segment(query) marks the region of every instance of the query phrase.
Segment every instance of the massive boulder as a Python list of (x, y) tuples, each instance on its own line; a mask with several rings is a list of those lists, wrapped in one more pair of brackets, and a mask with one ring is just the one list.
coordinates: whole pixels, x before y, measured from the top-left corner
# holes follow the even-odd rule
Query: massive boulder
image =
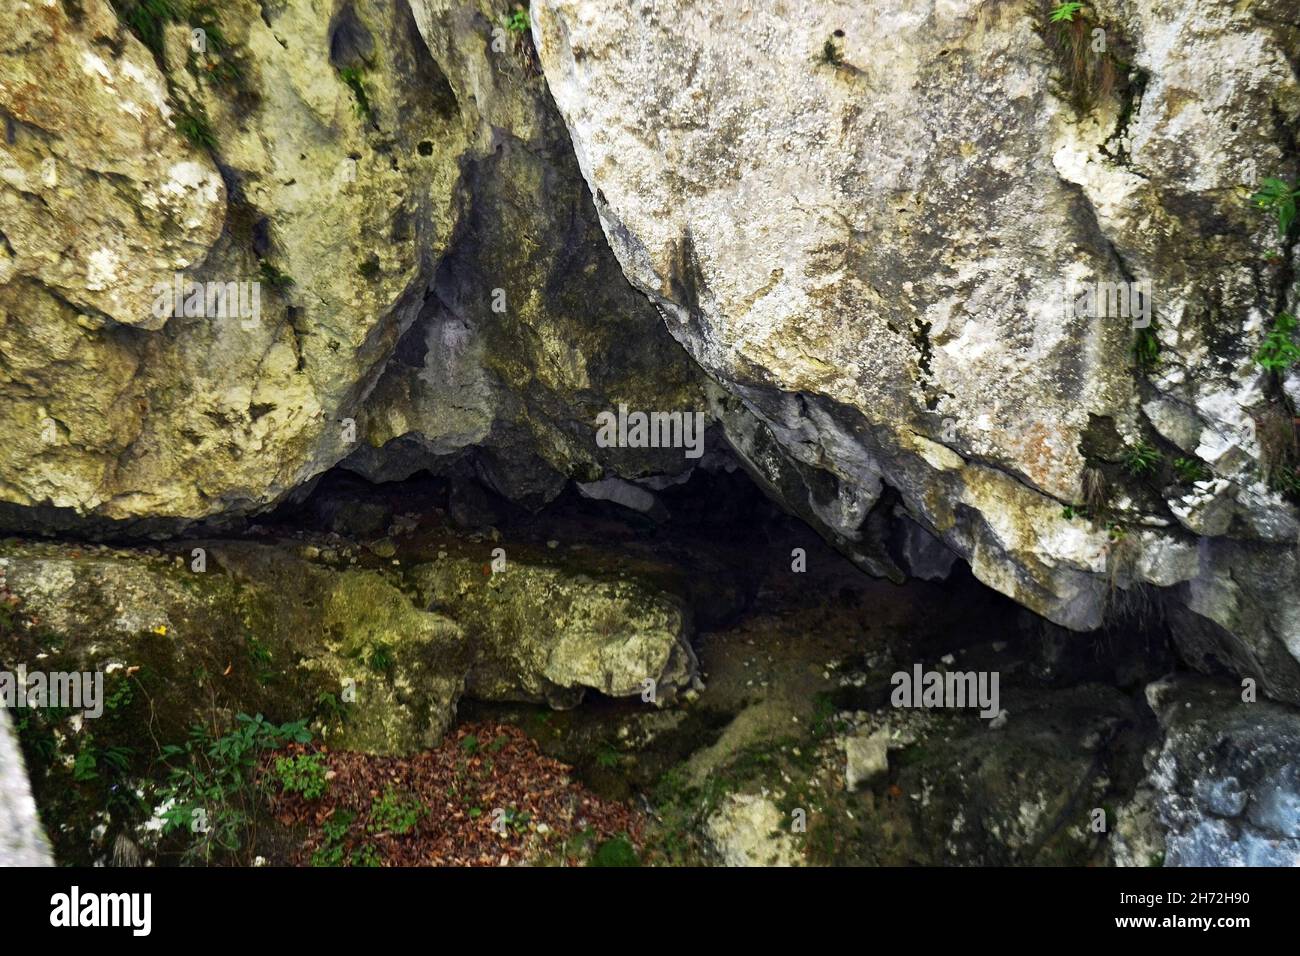
[[(341, 460), (375, 477), (402, 476), (476, 448), (478, 474), (515, 498), (534, 504), (554, 496), (567, 478), (600, 479), (607, 466), (627, 477), (686, 468), (680, 449), (601, 449), (595, 444), (594, 415), (623, 401), (652, 409), (700, 408), (703, 375), (667, 334), (652, 306), (630, 287), (608, 249), (561, 123), (525, 39), (505, 33), (491, 4), (378, 2), (175, 4), (175, 18), (130, 0), (76, 4), (7, 5), (0, 14), (0, 366), (0, 522), (19, 529), (170, 531), (193, 521), (265, 509)], [(240, 311), (223, 317), (188, 293), (188, 283), (259, 283)], [(181, 309), (167, 295), (179, 281)]]
[(456, 618), (471, 642), (473, 663), (467, 677), (466, 694), (480, 700), (537, 701), (561, 708), (576, 706), (590, 689), (613, 698), (638, 698), (660, 704), (672, 702), (680, 692), (691, 688), (698, 664), (690, 643), (690, 615), (682, 601), (623, 571), (610, 571), (610, 555), (594, 555), (584, 568), (570, 556), (560, 562), (510, 549), (511, 557), (495, 570), (488, 564), (488, 575), (466, 546), (452, 543), (445, 554), (410, 571), (424, 604)]
[[(291, 4), (264, 21), (255, 2), (227, 4), (218, 26), (207, 21), (206, 53), (191, 47), (191, 23), (153, 20), (152, 51), (118, 19), (104, 0), (78, 5), (9, 5), (0, 15), (0, 34), (21, 39), (8, 54), (0, 87), (0, 109), (13, 117), (0, 161), (13, 171), (4, 188), (6, 205), (25, 199), (28, 215), (7, 226), (18, 261), (0, 279), (0, 390), (10, 411), (3, 425), (3, 499), (48, 522), (58, 512), (112, 519), (195, 518), (267, 502), (344, 455), (346, 447), (340, 423), (369, 385), (401, 328), (415, 319), (434, 260), (450, 235), (456, 144), (452, 131), (439, 135), (434, 88), (416, 90), (415, 80), (435, 72), (400, 6), (374, 23), (376, 69), (366, 76), (367, 118), (332, 60), (330, 21), (310, 4)], [(117, 296), (72, 293), (36, 265), (82, 247), (103, 231), (122, 247), (103, 283), (121, 291)], [(155, 286), (172, 286), (178, 273), (183, 283), (259, 282), (256, 306), (222, 317), (210, 302), (154, 310)], [(66, 203), (91, 220), (69, 234), (53, 216)], [(378, 269), (363, 275), (357, 253), (374, 245), (383, 253)], [(423, 158), (416, 136), (444, 142), (451, 155)], [(100, 183), (124, 208), (86, 194), (84, 182)], [(188, 194), (171, 186), (178, 166), (190, 170)], [(44, 113), (26, 115), (35, 90), (43, 90)], [(43, 180), (35, 174), (52, 157), (58, 176)], [(427, 125), (417, 131), (402, 124), (416, 115)], [(150, 197), (172, 197), (172, 207)]]
[[(156, 839), (159, 771), (194, 734), (226, 735), (254, 714), (276, 724), (304, 720), (330, 749), (389, 755), (411, 754), (438, 743), (454, 722), (462, 699), (546, 702), (566, 708), (577, 704), (588, 691), (663, 705), (699, 682), (685, 598), (660, 586), (671, 578), (671, 567), (645, 564), (613, 572), (618, 556), (589, 554), (585, 564), (568, 554), (504, 542), (511, 558), (499, 572), (482, 562), (488, 551), (481, 540), (445, 534), (428, 557), (407, 539), (394, 559), (339, 537), (192, 540), (162, 549), (0, 539), (0, 672), (97, 673), (103, 681), (96, 714), (42, 706), (23, 712), (22, 743), (32, 758), (31, 783), (61, 863), (103, 861), (116, 855), (116, 837), (125, 828), (131, 839)], [(48, 860), (20, 758), (0, 709), (0, 862)]]
[[(742, 11), (684, 0), (626, 5), (609, 0), (538, 0), (531, 9), (540, 57), (610, 243), (630, 280), (658, 306), (669, 329), (745, 413), (723, 423), (756, 474), (795, 511), (813, 512), (847, 550), (869, 542), (869, 515), (886, 488), (896, 490), (909, 517), (968, 561), (979, 579), (1064, 626), (1091, 630), (1140, 591), (1153, 590), (1180, 615), (1176, 633), (1195, 662), (1255, 676), (1272, 695), (1300, 701), (1300, 601), (1296, 509), (1269, 482), (1292, 439), (1291, 408), (1300, 378), (1273, 379), (1252, 360), (1277, 312), (1295, 303), (1295, 248), (1278, 244), (1277, 225), (1249, 202), (1261, 177), (1296, 179), (1300, 97), (1293, 58), (1298, 33), (1279, 0), (1254, 6), (1099, 0), (1074, 27), (1049, 23), (1049, 5), (755, 0)], [(1143, 307), (1108, 297), (1118, 285), (1150, 291)], [(1065, 55), (1075, 29), (1089, 51), (1081, 69)], [(1160, 456), (1152, 465), (1133, 458), (1148, 446)]]

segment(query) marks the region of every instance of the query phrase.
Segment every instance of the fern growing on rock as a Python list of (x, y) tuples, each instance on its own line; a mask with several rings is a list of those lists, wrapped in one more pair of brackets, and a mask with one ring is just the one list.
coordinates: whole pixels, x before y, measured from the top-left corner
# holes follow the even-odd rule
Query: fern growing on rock
[(1149, 476), (1155, 473), (1162, 459), (1161, 453), (1154, 446), (1142, 440), (1140, 440), (1126, 451), (1124, 459), (1124, 468), (1131, 475), (1137, 477)]
[(1040, 21), (1035, 29), (1053, 54), (1058, 71), (1054, 91), (1069, 103), (1079, 115), (1090, 114), (1099, 103), (1117, 91), (1127, 79), (1127, 65), (1118, 59), (1110, 48), (1110, 39), (1092, 9), (1086, 4), (1077, 0), (1069, 0), (1049, 6), (1045, 24)]

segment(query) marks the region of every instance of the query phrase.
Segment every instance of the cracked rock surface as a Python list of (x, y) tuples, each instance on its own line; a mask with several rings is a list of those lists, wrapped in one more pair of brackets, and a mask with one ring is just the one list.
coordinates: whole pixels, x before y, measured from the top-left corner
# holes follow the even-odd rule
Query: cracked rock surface
[[(1290, 55), (1296, 37), (1277, 2), (1249, 10), (1224, 4), (1097, 3), (1097, 24), (1117, 57), (1132, 65), (1085, 110), (1061, 93), (1062, 69), (1031, 11), (1020, 5), (758, 0), (743, 14), (685, 0), (625, 7), (610, 0), (539, 0), (532, 10), (540, 57), (611, 245), (630, 280), (657, 304), (672, 335), (772, 436), (753, 467), (771, 473), (775, 459), (822, 474), (821, 484), (779, 489), (790, 506), (812, 509), (846, 542), (866, 537), (866, 517), (886, 487), (897, 490), (909, 516), (967, 560), (980, 580), (1072, 630), (1098, 627), (1115, 592), (1150, 585), (1167, 590), (1237, 669), (1258, 678), (1270, 694), (1298, 701), (1300, 608), (1293, 585), (1260, 603), (1249, 581), (1272, 574), (1296, 581), (1297, 511), (1265, 486), (1255, 420), (1268, 406), (1264, 372), (1252, 361), (1267, 321), (1296, 296), (1289, 279), (1296, 250), (1275, 251), (1276, 226), (1248, 202), (1260, 175), (1295, 176), (1300, 93)], [(1099, 282), (1151, 283), (1153, 310), (1143, 331), (1136, 316), (1067, 307), (1073, 293)], [(1208, 477), (1194, 489), (1166, 472), (1138, 481), (1122, 467), (1124, 452), (1141, 440), (1158, 444), (1167, 462), (1184, 457)], [(1110, 521), (1126, 528), (1120, 539), (1101, 521), (1068, 517), (1063, 506), (1105, 497)], [(1159, 350), (1157, 362), (1140, 367), (1133, 357), (1135, 340)]]

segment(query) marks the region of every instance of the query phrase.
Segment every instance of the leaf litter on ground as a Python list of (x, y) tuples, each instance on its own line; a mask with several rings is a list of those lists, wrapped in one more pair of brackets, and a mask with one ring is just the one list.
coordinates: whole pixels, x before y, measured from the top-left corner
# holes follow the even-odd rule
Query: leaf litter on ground
[[(308, 835), (288, 863), (299, 865), (494, 866), (544, 862), (578, 865), (602, 842), (622, 837), (638, 850), (642, 847), (645, 822), (642, 813), (629, 805), (599, 797), (574, 780), (570, 766), (540, 753), (537, 743), (516, 726), (500, 723), (481, 722), (462, 725), (437, 747), (407, 757), (379, 756), (296, 744), (264, 757), (260, 767), (275, 818), (285, 827), (302, 827)], [(312, 801), (276, 786), (275, 759), (315, 752), (326, 766), (327, 786), (324, 795)]]

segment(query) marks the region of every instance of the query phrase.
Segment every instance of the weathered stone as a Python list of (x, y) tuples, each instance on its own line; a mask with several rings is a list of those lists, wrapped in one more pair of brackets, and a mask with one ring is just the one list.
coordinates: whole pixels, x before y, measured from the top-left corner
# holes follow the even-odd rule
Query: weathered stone
[(867, 735), (855, 735), (845, 738), (846, 766), (846, 788), (854, 791), (864, 784), (869, 784), (888, 773), (888, 751), (889, 735), (887, 731), (880, 730)]
[[(252, 543), (188, 540), (173, 559), (131, 550), (94, 549), (80, 557), (65, 546), (15, 543), (3, 548), (10, 588), (51, 633), (65, 636), (62, 646), (85, 670), (148, 656), (151, 680), (167, 687), (165, 724), (181, 731), (207, 711), (202, 682), (228, 670), (220, 683), (232, 707), (292, 718), (324, 692), (342, 698), (346, 681), (355, 685), (357, 698), (341, 727), (326, 727), (331, 745), (384, 753), (405, 752), (436, 743), (453, 720), (462, 692), (487, 700), (545, 701), (557, 706), (574, 707), (590, 689), (612, 697), (642, 697), (661, 706), (691, 687), (696, 671), (688, 614), (678, 599), (623, 570), (605, 574), (565, 567), (548, 552), (539, 555), (511, 546), (503, 572), (469, 554), (467, 542), (449, 541), (446, 557), (408, 569), (429, 611), (421, 610), (397, 587), (401, 580), (383, 571), (350, 567), (341, 571), (304, 557), (290, 542)], [(206, 571), (190, 571), (191, 553), (203, 549)], [(263, 651), (270, 684), (253, 658)]]
[[(111, 527), (165, 532), (194, 519), (244, 513), (268, 506), (348, 455), (376, 475), (389, 466), (377, 449), (402, 438), (411, 474), (479, 445), (482, 478), (513, 497), (539, 504), (558, 493), (567, 477), (598, 478), (606, 467), (631, 475), (685, 468), (679, 451), (596, 448), (594, 415), (622, 399), (646, 408), (700, 408), (699, 372), (662, 327), (652, 307), (629, 287), (609, 251), (544, 81), (527, 73), (517, 51), (491, 49), (498, 10), (483, 2), (432, 5), (352, 0), (336, 8), (302, 0), (266, 7), (252, 0), (233, 0), (176, 20), (160, 14), (161, 42), (151, 51), (118, 21), (106, 0), (87, 0), (76, 8), (22, 3), (0, 12), (6, 133), (0, 148), (0, 335), (0, 522), (19, 529), (101, 533)], [(153, 314), (154, 286), (178, 273), (195, 282), (260, 281), (259, 320)], [(211, 27), (207, 53), (191, 49), (194, 16)], [(52, 156), (61, 179), (46, 186), (41, 162)], [(494, 289), (502, 289), (505, 312), (494, 311)]]
[(4, 238), (0, 243), (0, 285), (27, 279), (35, 302), (38, 290), (89, 314), (88, 329), (101, 328), (105, 321), (157, 331), (166, 319), (154, 311), (154, 284), (202, 260), (222, 230), (227, 191), (211, 157), (177, 133), (183, 119), (147, 49), (131, 37), (106, 2), (88, 2), (79, 13), (63, 5), (18, 1), (0, 13), (0, 105), (7, 133), (0, 145), (0, 216)]
[(900, 562), (911, 576), (933, 581), (941, 581), (947, 579), (958, 557), (938, 539), (904, 514), (898, 516), (896, 534), (899, 541)]
[(1139, 786), (1133, 796), (1117, 808), (1117, 818), (1114, 822), (1110, 842), (1112, 860), (1117, 867), (1158, 867), (1164, 864), (1166, 854), (1164, 831), (1159, 824), (1156, 806), (1156, 794), (1150, 786), (1144, 784)]
[(736, 867), (769, 866), (787, 867), (800, 865), (801, 859), (790, 830), (791, 821), (785, 818), (773, 801), (760, 794), (729, 794), (722, 806), (706, 823), (705, 832), (724, 865)]
[[(92, 550), (83, 554), (57, 545), (11, 544), (3, 548), (9, 587), (58, 643), (38, 650), (76, 670), (103, 670), (111, 664), (140, 667), (139, 681), (155, 699), (157, 732), (173, 740), (182, 739), (192, 723), (210, 720), (215, 701), (227, 715), (261, 712), (279, 721), (301, 718), (324, 693), (343, 703), (347, 680), (356, 688), (356, 703), (345, 702), (343, 725), (323, 727), (330, 745), (383, 753), (403, 753), (437, 742), (454, 718), (467, 664), (466, 644), (457, 626), (445, 617), (419, 610), (379, 572), (355, 570), (338, 572), (295, 556), (288, 546), (212, 541), (187, 542), (177, 559), (128, 550)], [(190, 571), (192, 548), (205, 550), (206, 571)], [(6, 644), (0, 651), (9, 662), (22, 648)]]
[(21, 753), (14, 735), (7, 710), (0, 708), (0, 867), (35, 866), (52, 866), (48, 844), (41, 827), (31, 795)]
[(1171, 866), (1300, 866), (1300, 713), (1288, 707), (1263, 701), (1243, 702), (1241, 688), (1182, 677), (1149, 685), (1146, 697), (1160, 721), (1166, 740), (1152, 764), (1150, 775), (1159, 822), (1165, 833), (1165, 863)]
[(467, 678), (466, 692), (479, 699), (545, 702), (557, 707), (573, 707), (591, 690), (612, 697), (640, 697), (662, 706), (690, 687), (698, 665), (689, 642), (689, 615), (675, 598), (621, 572), (599, 574), (592, 568), (568, 568), (546, 554), (509, 546), (502, 570), (459, 549), (434, 562), (423, 564), (409, 571), (427, 605), (456, 619), (466, 632), (474, 659)]
[[(817, 510), (850, 552), (883, 485), (899, 490), (909, 514), (969, 561), (979, 579), (1070, 629), (1098, 627), (1111, 589), (1139, 584), (1152, 562), (1142, 555), (1180, 540), (1178, 529), (1146, 533), (1119, 549), (1105, 539), (1105, 524), (1159, 521), (1164, 506), (1114, 463), (1150, 427), (1142, 413), (1216, 473), (1211, 499), (1179, 503), (1180, 489), (1164, 489), (1170, 508), (1193, 535), (1263, 540), (1251, 561), (1262, 570), (1295, 548), (1294, 510), (1261, 489), (1258, 444), (1250, 418), (1266, 397), (1251, 356), (1280, 291), (1277, 274), (1260, 280), (1260, 258), (1275, 240), (1275, 227), (1246, 202), (1253, 177), (1295, 172), (1282, 126), (1300, 120), (1300, 90), (1286, 56), (1285, 31), (1263, 13), (1154, 4), (1096, 6), (1108, 42), (1130, 56), (1135, 70), (1085, 114), (1057, 95), (1063, 77), (1044, 41), (1047, 10), (823, 1), (794, 16), (776, 1), (755, 3), (744, 18), (683, 2), (621, 9), (606, 0), (544, 0), (534, 6), (534, 30), (543, 63), (610, 241), (629, 278), (659, 306), (674, 337), (771, 432), (770, 474), (782, 457), (827, 472), (833, 499), (811, 484), (767, 482), (791, 508)], [(1129, 358), (1134, 323), (1127, 314), (1078, 314), (1070, 289), (1128, 280), (1153, 282), (1160, 359), (1150, 377)], [(1117, 431), (1106, 480), (1119, 486), (1106, 522), (1069, 521), (1061, 507), (1084, 499), (1085, 472), (1106, 465), (1091, 445), (1099, 422)], [(1291, 587), (1230, 631), (1238, 644), (1287, 643), (1299, 599)], [(1215, 550), (1201, 550), (1201, 565), (1180, 578), (1226, 575)], [(1300, 700), (1300, 686), (1290, 678), (1272, 681), (1269, 692)]]

